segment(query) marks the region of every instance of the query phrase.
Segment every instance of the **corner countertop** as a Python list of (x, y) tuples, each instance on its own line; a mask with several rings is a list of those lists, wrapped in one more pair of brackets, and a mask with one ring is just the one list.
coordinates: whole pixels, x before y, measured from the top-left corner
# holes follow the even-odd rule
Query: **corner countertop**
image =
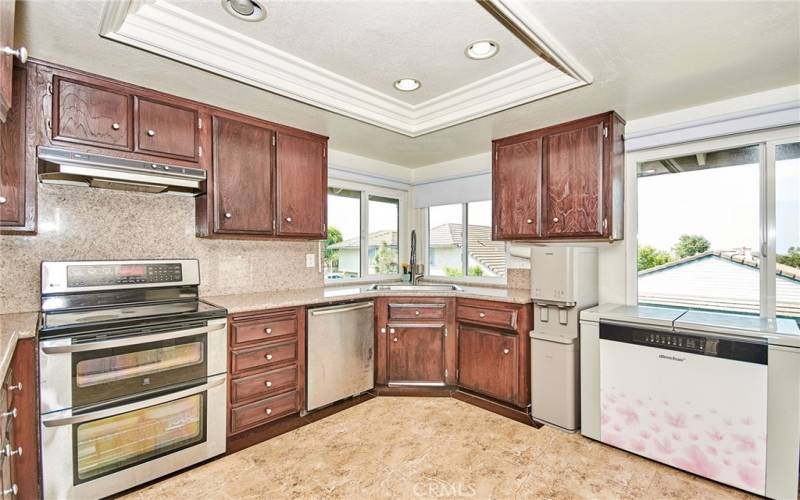
[(18, 339), (35, 337), (37, 332), (39, 312), (24, 312), (22, 313), (0, 314), (0, 377), (4, 377), (9, 367)]
[(461, 286), (462, 291), (430, 291), (392, 292), (368, 290), (369, 285), (337, 286), (292, 290), (224, 295), (202, 297), (203, 300), (224, 308), (231, 314), (262, 310), (320, 304), (388, 296), (451, 297), (457, 297), (490, 300), (521, 304), (532, 302), (530, 290), (468, 286)]

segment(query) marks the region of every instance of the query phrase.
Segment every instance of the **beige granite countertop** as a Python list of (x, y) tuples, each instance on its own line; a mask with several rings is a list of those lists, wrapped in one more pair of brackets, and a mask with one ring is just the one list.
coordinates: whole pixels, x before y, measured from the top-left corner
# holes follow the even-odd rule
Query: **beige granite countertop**
[(523, 304), (532, 302), (529, 289), (515, 289), (467, 286), (461, 286), (462, 291), (425, 291), (403, 292), (372, 291), (368, 290), (369, 285), (343, 285), (295, 290), (277, 291), (254, 293), (223, 295), (202, 297), (206, 301), (225, 308), (232, 314), (252, 311), (328, 303), (387, 296), (415, 296), (458, 297), (491, 300)]
[(0, 314), (0, 377), (3, 377), (8, 370), (18, 339), (35, 337), (37, 332), (39, 312), (25, 312), (23, 313)]

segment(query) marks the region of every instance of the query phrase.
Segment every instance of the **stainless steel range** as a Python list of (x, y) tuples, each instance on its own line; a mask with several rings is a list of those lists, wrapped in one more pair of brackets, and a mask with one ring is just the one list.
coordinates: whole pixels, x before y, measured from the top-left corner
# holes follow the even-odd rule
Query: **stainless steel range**
[(225, 452), (227, 327), (226, 310), (198, 300), (199, 268), (197, 260), (153, 260), (141, 261), (44, 262), (42, 266), (42, 322), (39, 335), (39, 357), (43, 498), (99, 498), (124, 490)]

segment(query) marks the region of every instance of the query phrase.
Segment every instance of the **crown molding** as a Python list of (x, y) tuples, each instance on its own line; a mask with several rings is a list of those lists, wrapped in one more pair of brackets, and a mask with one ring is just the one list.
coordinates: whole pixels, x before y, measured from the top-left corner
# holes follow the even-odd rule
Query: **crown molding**
[(418, 136), (588, 84), (592, 79), (522, 7), (509, 0), (483, 1), (482, 5), (525, 41), (537, 53), (530, 60), (418, 104), (410, 104), (220, 25), (163, 0), (107, 0), (100, 26), (100, 36), (164, 56), (305, 103), (412, 137)]

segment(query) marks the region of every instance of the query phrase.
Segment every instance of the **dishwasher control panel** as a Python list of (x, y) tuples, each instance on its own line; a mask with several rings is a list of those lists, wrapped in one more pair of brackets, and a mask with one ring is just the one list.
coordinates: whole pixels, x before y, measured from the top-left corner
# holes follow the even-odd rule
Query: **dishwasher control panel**
[(714, 355), (718, 354), (718, 347), (719, 343), (718, 339), (714, 339), (673, 333), (664, 333), (656, 331), (636, 330), (632, 332), (632, 339), (633, 343), (660, 347), (676, 347), (682, 350), (701, 354)]

